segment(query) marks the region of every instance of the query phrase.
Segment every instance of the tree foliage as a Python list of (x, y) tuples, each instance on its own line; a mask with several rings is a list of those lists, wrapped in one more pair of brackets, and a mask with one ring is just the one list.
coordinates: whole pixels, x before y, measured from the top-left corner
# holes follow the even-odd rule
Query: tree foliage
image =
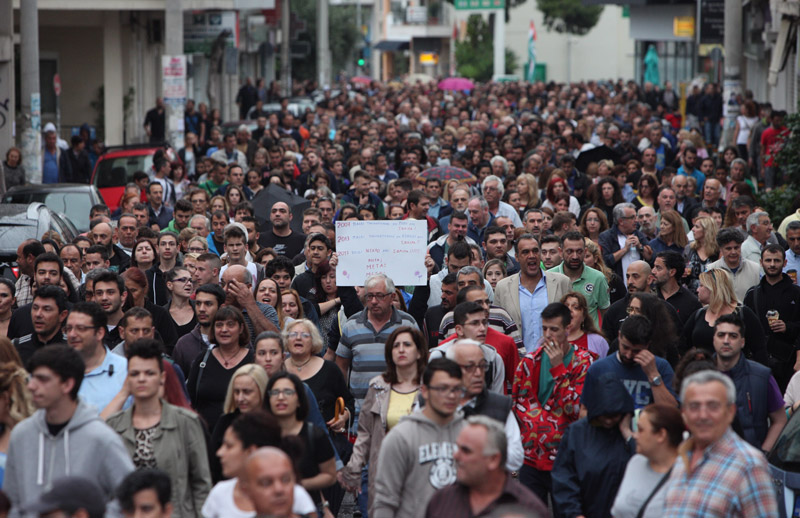
[[(490, 24), (480, 15), (472, 15), (468, 18), (466, 39), (456, 42), (455, 54), (458, 75), (482, 82), (491, 80), (493, 73), (493, 33)], [(513, 74), (518, 67), (518, 60), (516, 56), (510, 49), (505, 48), (505, 74)]]
[[(772, 216), (773, 224), (777, 226), (785, 216), (794, 212), (800, 191), (800, 113), (792, 113), (785, 118), (785, 124), (791, 133), (784, 139), (783, 143), (775, 157), (775, 161), (783, 174), (786, 181), (784, 185), (767, 193), (762, 191), (759, 201), (760, 205)], [(768, 157), (766, 151), (763, 157), (765, 161)]]
[[(355, 62), (356, 52), (359, 47), (363, 37), (359, 29), (356, 25), (356, 7), (352, 5), (330, 5), (329, 10), (329, 37), (332, 60), (331, 70), (334, 74), (346, 69), (348, 64)], [(292, 60), (292, 76), (296, 79), (317, 79), (316, 62), (316, 35), (317, 27), (316, 0), (292, 0), (291, 5), (298, 18), (307, 21), (307, 30), (296, 38), (301, 41), (307, 41), (311, 43), (311, 53), (305, 58)], [(365, 15), (365, 23), (369, 22)]]
[(537, 0), (538, 9), (544, 14), (544, 23), (548, 30), (554, 30), (560, 33), (568, 33), (578, 35), (583, 35), (590, 31), (597, 23), (603, 10), (603, 6), (584, 6), (582, 0)]

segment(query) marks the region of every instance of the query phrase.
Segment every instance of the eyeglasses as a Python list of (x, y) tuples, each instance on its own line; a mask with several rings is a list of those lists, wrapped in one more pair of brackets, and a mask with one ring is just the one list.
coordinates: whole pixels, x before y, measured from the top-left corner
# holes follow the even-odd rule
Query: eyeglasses
[(90, 329), (95, 329), (98, 327), (96, 326), (79, 325), (75, 324), (77, 325), (67, 325), (64, 329), (65, 333), (69, 333), (74, 330), (80, 333), (83, 333)]
[(188, 250), (191, 253), (201, 253), (199, 254), (205, 253), (206, 249), (205, 249), (201, 247), (189, 247)]
[(269, 397), (278, 397), (282, 395), (285, 397), (290, 397), (296, 395), (296, 391), (293, 389), (286, 388), (288, 389), (273, 389), (268, 391)]
[(457, 396), (462, 397), (466, 392), (466, 388), (462, 386), (451, 387), (449, 386), (430, 386), (428, 389), (443, 395)]
[(366, 300), (371, 300), (376, 299), (381, 301), (391, 294), (389, 293), (367, 293), (366, 296)]
[(307, 332), (292, 332), (288, 334), (288, 338), (294, 339), (299, 337), (305, 339), (311, 338), (311, 334)]
[(641, 312), (640, 308), (635, 307), (631, 306), (628, 306), (626, 309), (627, 314), (630, 315), (637, 314), (641, 314)]
[(191, 278), (189, 277), (179, 277), (181, 278), (176, 278), (171, 282), (176, 283), (178, 283), (185, 284), (191, 281)]
[(473, 374), (478, 368), (481, 372), (485, 372), (488, 368), (488, 364), (486, 361), (482, 361), (476, 364), (475, 363), (465, 364), (467, 365), (459, 364), (459, 365), (463, 371), (469, 374)]

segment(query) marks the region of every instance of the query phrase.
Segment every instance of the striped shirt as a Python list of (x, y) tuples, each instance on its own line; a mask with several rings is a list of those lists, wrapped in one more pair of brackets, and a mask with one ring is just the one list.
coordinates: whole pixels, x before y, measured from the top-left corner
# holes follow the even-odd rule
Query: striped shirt
[[(508, 336), (513, 339), (518, 350), (524, 348), (522, 336), (518, 326), (505, 309), (499, 306), (492, 305), (490, 308), (489, 320), (488, 325), (495, 330)], [(440, 337), (446, 337), (455, 332), (454, 311), (449, 311), (442, 319), (440, 326)]]
[(381, 329), (376, 331), (367, 318), (367, 310), (365, 309), (351, 316), (343, 326), (339, 345), (336, 350), (336, 355), (351, 361), (350, 367), (349, 384), (350, 391), (357, 401), (357, 409), (366, 395), (370, 380), (385, 371), (386, 367), (384, 345), (392, 331), (398, 327), (405, 326), (418, 327), (413, 317), (405, 312), (392, 308), (392, 314), (389, 320)]
[(752, 517), (779, 517), (775, 489), (764, 455), (728, 429), (722, 437), (704, 450), (702, 458), (692, 472), (688, 469), (693, 451), (692, 438), (685, 441), (679, 449), (679, 456), (666, 487), (664, 518), (677, 518)]

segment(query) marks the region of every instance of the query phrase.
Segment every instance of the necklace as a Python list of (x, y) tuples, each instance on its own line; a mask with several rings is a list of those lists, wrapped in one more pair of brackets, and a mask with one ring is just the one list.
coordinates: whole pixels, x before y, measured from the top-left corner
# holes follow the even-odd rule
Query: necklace
[(299, 372), (301, 372), (304, 366), (305, 366), (312, 360), (313, 356), (312, 356), (301, 365), (298, 365), (292, 358), (292, 363), (298, 371)]
[(241, 348), (239, 348), (231, 357), (227, 358), (224, 356), (221, 349), (219, 349), (219, 354), (222, 358), (224, 367), (228, 367), (229, 366), (229, 362), (235, 358), (241, 352)]

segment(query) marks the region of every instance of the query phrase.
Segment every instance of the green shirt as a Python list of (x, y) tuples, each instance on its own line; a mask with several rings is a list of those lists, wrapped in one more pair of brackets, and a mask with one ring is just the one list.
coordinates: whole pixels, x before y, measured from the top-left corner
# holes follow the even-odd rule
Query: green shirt
[[(607, 281), (604, 275), (599, 271), (584, 265), (582, 274), (579, 278), (572, 282), (573, 291), (580, 293), (587, 299), (589, 313), (599, 328), (598, 310), (606, 310), (610, 305), (609, 290)], [(561, 264), (548, 270), (557, 273), (566, 274), (563, 269), (563, 261)]]

